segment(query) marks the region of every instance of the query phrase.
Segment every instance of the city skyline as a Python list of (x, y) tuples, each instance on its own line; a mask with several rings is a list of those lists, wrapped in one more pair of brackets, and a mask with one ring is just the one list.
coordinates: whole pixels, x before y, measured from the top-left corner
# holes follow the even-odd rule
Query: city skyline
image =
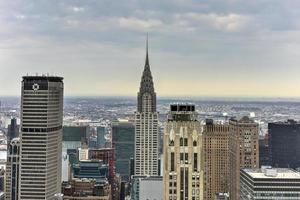
[(250, 2), (238, 1), (214, 2), (179, 1), (165, 2), (149, 1), (137, 2), (104, 2), (87, 1), (72, 2), (65, 0), (57, 2), (44, 1), (38, 2), (28, 1), (4, 2), (0, 3), (0, 41), (0, 69), (2, 73), (0, 80), (0, 84), (5, 86), (0, 90), (0, 95), (20, 95), (20, 89), (19, 81), (24, 74), (49, 73), (65, 77), (65, 86), (66, 96), (99, 96), (106, 95), (135, 96), (144, 58), (146, 32), (149, 32), (151, 64), (156, 89), (158, 96), (227, 96), (290, 97), (300, 97), (298, 86), (300, 82), (298, 78), (300, 61), (299, 57), (300, 43), (298, 35), (300, 30), (299, 11), (300, 3), (288, 1), (265, 1), (259, 0)]

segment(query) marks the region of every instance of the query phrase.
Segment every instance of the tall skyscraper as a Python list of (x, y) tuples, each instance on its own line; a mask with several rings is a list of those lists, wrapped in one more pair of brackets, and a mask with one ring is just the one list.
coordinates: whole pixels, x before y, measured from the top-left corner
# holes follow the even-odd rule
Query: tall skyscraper
[(6, 173), (6, 184), (5, 189), (6, 199), (9, 200), (18, 200), (18, 196), (19, 196), (18, 192), (19, 184), (19, 168), (20, 160), (19, 162), (20, 154), (20, 138), (13, 138), (10, 142), (8, 146), (7, 154)]
[(205, 179), (204, 186), (204, 199), (209, 200), (214, 200), (216, 193), (224, 193), (228, 192), (228, 186), (229, 170), (228, 166), (229, 162), (228, 154), (229, 124), (220, 124), (214, 123), (212, 119), (207, 119), (203, 131), (203, 144), (204, 166), (204, 175)]
[(19, 199), (34, 199), (38, 200), (53, 199), (55, 194), (61, 192), (61, 179), (62, 145), (62, 128), (63, 106), (63, 78), (50, 76), (24, 76), (22, 83), (21, 106), (21, 146), (19, 186)]
[(229, 184), (230, 200), (240, 200), (240, 168), (248, 168), (252, 169), (259, 168), (259, 143), (258, 145), (259, 128), (257, 123), (247, 117), (244, 117), (238, 120), (232, 117), (229, 121), (230, 130), (229, 137)]
[(203, 176), (204, 172), (203, 171), (202, 140), (201, 125), (197, 118), (194, 105), (170, 105), (170, 110), (165, 127), (164, 140), (164, 174), (163, 178), (164, 186), (164, 200), (203, 200), (203, 183), (204, 181)]
[(300, 123), (293, 120), (289, 120), (285, 122), (277, 122), (268, 124), (269, 138), (269, 143), (271, 163), (272, 167), (289, 168), (300, 168), (300, 150), (299, 146), (300, 142)]
[(112, 144), (114, 149), (116, 162), (115, 163), (116, 169), (116, 173), (120, 174), (122, 178), (122, 180), (127, 181), (130, 179), (130, 159), (134, 157), (134, 130), (135, 128), (133, 123), (129, 121), (120, 120), (117, 122), (113, 122), (112, 127)]
[(156, 95), (155, 91), (149, 63), (148, 48), (148, 38), (147, 40), (146, 55), (146, 59), (137, 99), (137, 111), (135, 114), (135, 175), (141, 175), (139, 176), (148, 175), (152, 176), (158, 175), (158, 157), (159, 151), (158, 147), (159, 145), (158, 114), (156, 110)]

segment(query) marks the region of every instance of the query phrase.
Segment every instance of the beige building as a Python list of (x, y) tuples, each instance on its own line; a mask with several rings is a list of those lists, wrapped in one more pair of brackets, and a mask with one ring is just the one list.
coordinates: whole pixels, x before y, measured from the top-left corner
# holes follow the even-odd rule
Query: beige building
[(259, 168), (259, 146), (258, 142), (259, 128), (257, 123), (247, 117), (244, 117), (238, 120), (233, 118), (229, 120), (230, 131), (229, 138), (229, 172), (230, 200), (239, 200), (240, 196), (240, 168), (250, 168), (252, 169)]
[(228, 154), (229, 125), (230, 124), (220, 124), (214, 123), (212, 119), (207, 119), (205, 124), (203, 128), (203, 144), (204, 166), (204, 175), (205, 179), (204, 184), (204, 200), (214, 200), (216, 193), (224, 193), (228, 192), (228, 185), (229, 171), (228, 165), (229, 161)]
[(163, 178), (164, 186), (164, 200), (203, 200), (203, 171), (202, 148), (202, 134), (201, 125), (197, 118), (194, 105), (176, 105), (170, 105), (171, 109), (165, 126), (164, 141), (164, 174)]
[(21, 123), (20, 146), (20, 158), (19, 177), (18, 200), (28, 199), (45, 200), (45, 199), (50, 200), (54, 199), (54, 195), (61, 192), (62, 143), (63, 104), (63, 78), (51, 76), (24, 76), (22, 81), (21, 104)]

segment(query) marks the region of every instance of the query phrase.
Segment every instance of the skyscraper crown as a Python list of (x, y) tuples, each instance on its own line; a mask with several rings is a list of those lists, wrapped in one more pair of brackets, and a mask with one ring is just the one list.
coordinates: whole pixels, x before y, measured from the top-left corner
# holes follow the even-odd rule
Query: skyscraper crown
[[(147, 35), (146, 46), (146, 56), (144, 69), (141, 80), (140, 84), (140, 88), (138, 94), (138, 112), (156, 112), (156, 93), (155, 93), (153, 80), (150, 68), (148, 50), (148, 37)], [(148, 99), (146, 104), (142, 102), (144, 101), (143, 100), (147, 101), (145, 100)], [(147, 106), (148, 103), (151, 103), (150, 104), (150, 106)]]

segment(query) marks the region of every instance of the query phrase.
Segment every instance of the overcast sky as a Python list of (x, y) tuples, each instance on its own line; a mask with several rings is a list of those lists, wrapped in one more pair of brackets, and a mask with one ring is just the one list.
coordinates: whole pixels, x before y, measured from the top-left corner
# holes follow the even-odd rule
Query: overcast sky
[(294, 0), (181, 0), (77, 0), (0, 0), (0, 95), (20, 95), (21, 76), (28, 74), (47, 73), (65, 77), (65, 95), (136, 95), (145, 60), (145, 34), (149, 31), (149, 47), (150, 63), (156, 90), (159, 96), (258, 96), (289, 97), (300, 96), (300, 0)]

